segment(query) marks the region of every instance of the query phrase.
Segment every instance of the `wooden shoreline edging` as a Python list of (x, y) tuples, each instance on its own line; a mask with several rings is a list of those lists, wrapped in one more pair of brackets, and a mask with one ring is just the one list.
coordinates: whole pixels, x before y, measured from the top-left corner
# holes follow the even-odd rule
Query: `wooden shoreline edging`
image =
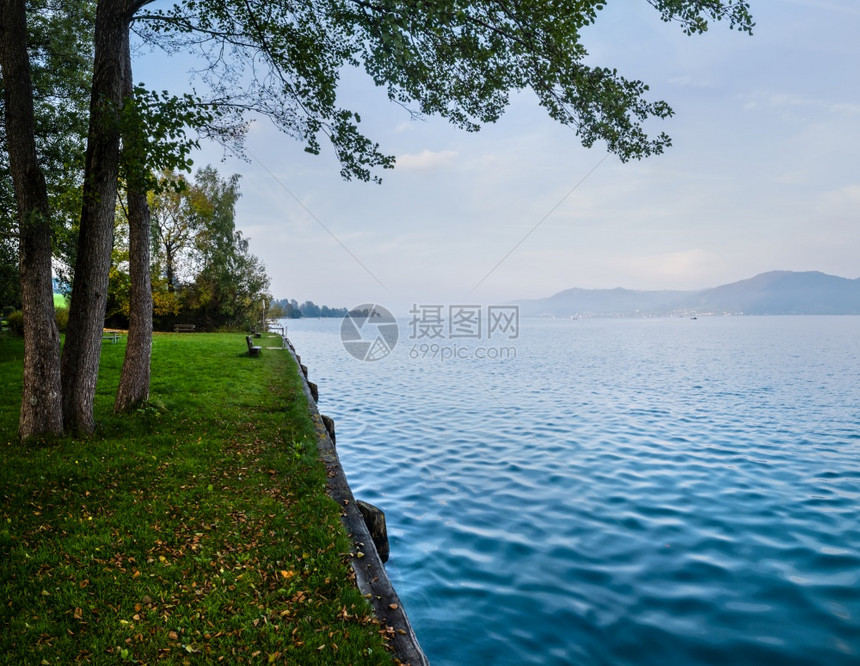
[(307, 400), (309, 413), (315, 425), (319, 454), (327, 469), (327, 492), (341, 508), (341, 519), (352, 542), (350, 562), (356, 576), (357, 585), (361, 593), (368, 599), (375, 614), (387, 631), (394, 656), (405, 666), (429, 666), (429, 662), (422, 650), (400, 600), (390, 581), (379, 553), (358, 504), (349, 486), (335, 448), (334, 421), (329, 417), (321, 415), (317, 407), (317, 386), (308, 381), (308, 368), (303, 365), (291, 342), (286, 338), (286, 347), (301, 372), (303, 390)]

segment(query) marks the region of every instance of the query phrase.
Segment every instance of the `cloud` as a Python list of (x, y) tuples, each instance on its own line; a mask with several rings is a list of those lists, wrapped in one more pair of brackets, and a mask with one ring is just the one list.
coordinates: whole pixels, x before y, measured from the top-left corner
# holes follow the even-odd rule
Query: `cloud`
[(792, 109), (806, 109), (845, 116), (853, 116), (860, 115), (860, 104), (845, 102), (839, 102), (789, 93), (771, 92), (762, 91), (752, 95), (745, 104), (745, 108), (749, 110), (761, 107), (768, 107), (787, 110)]
[(459, 154), (455, 151), (451, 150), (446, 150), (435, 152), (426, 149), (417, 154), (404, 154), (396, 158), (396, 169), (404, 171), (428, 171), (446, 167), (451, 165)]
[(615, 273), (627, 277), (639, 283), (635, 288), (662, 288), (687, 289), (715, 285), (709, 283), (725, 264), (718, 255), (700, 248), (694, 248), (689, 250), (643, 254), (630, 254), (609, 258), (609, 264)]
[(822, 10), (837, 13), (841, 13), (851, 15), (860, 15), (860, 10), (855, 6), (851, 6), (848, 4), (841, 4), (830, 2), (825, 2), (822, 0), (782, 0), (783, 3), (809, 7), (818, 11)]

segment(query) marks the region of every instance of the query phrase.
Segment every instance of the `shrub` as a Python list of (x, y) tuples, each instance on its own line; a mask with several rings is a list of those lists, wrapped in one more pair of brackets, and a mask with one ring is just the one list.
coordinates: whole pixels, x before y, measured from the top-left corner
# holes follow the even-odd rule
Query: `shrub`
[(23, 325), (23, 313), (20, 311), (16, 311), (7, 316), (7, 321), (10, 331), (17, 336), (23, 336), (24, 332)]
[[(23, 336), (23, 313), (20, 311), (16, 311), (8, 315), (7, 321), (10, 331), (17, 336)], [(67, 326), (69, 315), (69, 309), (66, 307), (55, 309), (55, 321), (60, 332), (65, 332)]]
[(69, 307), (62, 307), (60, 308), (56, 308), (55, 313), (55, 318), (58, 329), (61, 332), (65, 332), (68, 323), (69, 315)]

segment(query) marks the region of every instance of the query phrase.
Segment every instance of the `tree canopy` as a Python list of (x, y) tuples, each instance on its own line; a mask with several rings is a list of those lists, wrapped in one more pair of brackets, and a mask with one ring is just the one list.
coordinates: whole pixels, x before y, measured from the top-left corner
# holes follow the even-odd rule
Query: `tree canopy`
[[(572, 127), (586, 148), (601, 140), (624, 161), (661, 153), (671, 142), (665, 132), (649, 138), (643, 125), (649, 118), (666, 118), (673, 113), (667, 102), (647, 99), (648, 85), (627, 79), (613, 68), (586, 64), (588, 53), (581, 40), (582, 29), (595, 22), (606, 0), (513, 1), (433, 0), (242, 0), (185, 0), (163, 10), (140, 14), (135, 27), (145, 40), (169, 50), (197, 53), (202, 61), (191, 77), (201, 86), (200, 101), (213, 104), (230, 139), (241, 139), (242, 118), (248, 109), (269, 116), (284, 132), (305, 143), (306, 151), (319, 153), (322, 137), (327, 137), (341, 162), (344, 178), (376, 179), (373, 169), (393, 167), (393, 158), (359, 130), (360, 116), (339, 106), (336, 93), (340, 76), (345, 67), (363, 67), (375, 85), (385, 88), (389, 98), (415, 114), (439, 115), (470, 132), (501, 117), (513, 91), (531, 89), (553, 120)], [(731, 28), (751, 32), (754, 23), (744, 0), (647, 0), (665, 21), (676, 22), (686, 34), (704, 33), (712, 21), (728, 21)]]

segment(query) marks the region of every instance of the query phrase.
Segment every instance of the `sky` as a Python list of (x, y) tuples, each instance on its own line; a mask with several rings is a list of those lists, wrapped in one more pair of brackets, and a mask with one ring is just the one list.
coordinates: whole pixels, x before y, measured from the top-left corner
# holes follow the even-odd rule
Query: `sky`
[[(676, 25), (663, 23), (645, 0), (614, 0), (583, 36), (592, 64), (617, 68), (622, 75), (647, 82), (652, 97), (669, 101), (676, 115), (655, 127), (670, 134), (674, 145), (663, 155), (623, 164), (600, 144), (583, 149), (573, 131), (550, 120), (529, 92), (517, 94), (502, 119), (469, 134), (438, 118), (413, 119), (361, 74), (346, 76), (338, 93), (343, 105), (361, 112), (363, 131), (397, 159), (396, 169), (382, 173), (382, 185), (343, 181), (331, 150), (314, 157), (265, 119), (252, 122), (247, 141), (248, 162), (224, 156), (220, 146), (203, 146), (194, 163), (216, 165), (223, 175), (241, 174), (236, 224), (251, 240), (249, 248), (267, 264), (273, 296), (342, 307), (376, 302), (402, 314), (412, 304), (493, 304), (548, 296), (568, 288), (699, 289), (744, 279), (769, 270), (815, 270), (850, 278), (860, 277), (860, 7), (856, 0), (750, 0), (756, 24), (753, 37), (714, 23), (705, 35), (687, 37)], [(144, 52), (135, 63), (136, 78), (151, 88), (183, 92), (182, 58)]]

